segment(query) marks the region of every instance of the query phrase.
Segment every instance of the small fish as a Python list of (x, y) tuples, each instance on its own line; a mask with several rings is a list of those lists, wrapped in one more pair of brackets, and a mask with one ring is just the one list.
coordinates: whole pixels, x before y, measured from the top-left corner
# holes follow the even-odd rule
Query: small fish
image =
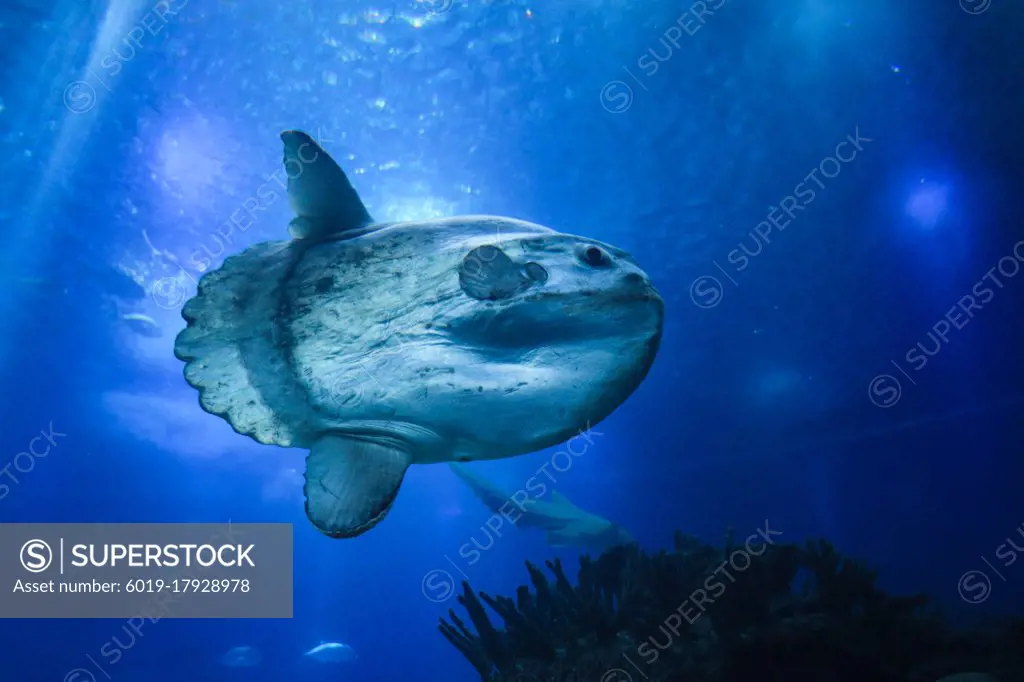
[(248, 646), (239, 646), (231, 649), (220, 658), (219, 662), (222, 666), (231, 668), (254, 667), (259, 665), (263, 659), (258, 649)]
[(162, 332), (156, 321), (147, 315), (135, 313), (122, 315), (121, 319), (129, 325), (132, 330), (144, 336), (151, 337), (158, 337), (162, 335)]
[(305, 653), (304, 656), (322, 663), (329, 663), (350, 662), (356, 660), (357, 656), (356, 652), (349, 645), (335, 642), (322, 642)]

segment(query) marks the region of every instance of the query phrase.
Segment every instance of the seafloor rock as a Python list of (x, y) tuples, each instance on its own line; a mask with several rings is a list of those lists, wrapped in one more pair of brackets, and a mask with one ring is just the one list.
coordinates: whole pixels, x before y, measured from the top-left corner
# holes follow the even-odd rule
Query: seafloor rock
[[(728, 535), (723, 548), (715, 548), (677, 533), (673, 550), (650, 555), (633, 546), (616, 548), (596, 558), (582, 557), (576, 585), (571, 584), (559, 561), (545, 562), (553, 580), (527, 561), (532, 586), (519, 586), (515, 599), (474, 592), (466, 582), (459, 600), (468, 615), (470, 626), (452, 610), (439, 626), (443, 635), (465, 656), (486, 682), (926, 682), (967, 671), (984, 671), (1002, 682), (1024, 682), (1024, 626), (1017, 622), (992, 632), (959, 632), (948, 626), (925, 595), (899, 596), (886, 594), (875, 586), (875, 573), (860, 562), (844, 558), (824, 539), (800, 545), (771, 543), (735, 544)], [(491, 623), (488, 608), (502, 619), (502, 629)]]

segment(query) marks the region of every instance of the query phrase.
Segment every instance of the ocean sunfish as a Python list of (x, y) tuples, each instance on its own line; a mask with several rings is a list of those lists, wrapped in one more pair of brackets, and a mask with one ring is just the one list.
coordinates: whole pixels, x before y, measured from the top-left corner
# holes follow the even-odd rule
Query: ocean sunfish
[(557, 445), (606, 418), (641, 384), (653, 362), (662, 336), (664, 303), (647, 275), (627, 252), (603, 243), (512, 218), (480, 215), (391, 224), (375, 223), (339, 165), (305, 132), (282, 133), (288, 195), (297, 217), (289, 224), (292, 240), (257, 243), (202, 276), (197, 293), (181, 310), (188, 326), (177, 335), (174, 351), (204, 410), (228, 421), (235, 431), (263, 444), (308, 449), (304, 475), (305, 511), (313, 526), (332, 538), (356, 537), (386, 517), (410, 465), (513, 457)]

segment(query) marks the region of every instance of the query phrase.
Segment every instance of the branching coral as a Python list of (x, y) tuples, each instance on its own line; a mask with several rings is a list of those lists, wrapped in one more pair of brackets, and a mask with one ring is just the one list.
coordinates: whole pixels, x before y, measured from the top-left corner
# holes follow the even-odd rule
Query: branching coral
[[(672, 551), (647, 554), (635, 546), (619, 547), (596, 558), (582, 557), (575, 586), (569, 581), (559, 560), (545, 562), (553, 581), (531, 563), (526, 563), (531, 586), (519, 586), (515, 599), (475, 593), (466, 582), (459, 600), (469, 617), (471, 628), (452, 609), (439, 626), (443, 635), (465, 656), (486, 682), (595, 682), (616, 668), (647, 682), (745, 681), (826, 682), (929, 682), (946, 675), (969, 669), (1003, 673), (1001, 679), (1024, 679), (1024, 662), (1007, 652), (1022, 650), (1020, 631), (980, 636), (952, 632), (934, 612), (926, 596), (890, 596), (876, 587), (876, 574), (861, 562), (845, 559), (824, 539), (797, 545), (767, 542), (758, 547), (736, 544), (728, 534), (723, 548), (715, 548), (677, 533)], [(501, 618), (502, 628), (493, 625), (488, 609)]]

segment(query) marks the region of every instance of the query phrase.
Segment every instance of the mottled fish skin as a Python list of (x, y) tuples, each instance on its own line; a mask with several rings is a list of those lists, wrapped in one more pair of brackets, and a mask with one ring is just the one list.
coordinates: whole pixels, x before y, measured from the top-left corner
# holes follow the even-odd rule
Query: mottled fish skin
[[(646, 279), (625, 252), (601, 244), (618, 262), (608, 281), (624, 281), (604, 292), (593, 282), (591, 296), (578, 296), (578, 238), (520, 221), (473, 216), (427, 223), (395, 225), (356, 239), (321, 243), (308, 250), (282, 288), (282, 325), (297, 376), (325, 430), (354, 434), (396, 435), (412, 444), (415, 463), (446, 461), (457, 457), (492, 459), (530, 452), (558, 443), (605, 417), (639, 384), (651, 363), (660, 332), (661, 301), (655, 295), (644, 301)], [(551, 279), (533, 295), (524, 292), (521, 303), (478, 301), (460, 291), (459, 263), (475, 247), (496, 242), (515, 260), (547, 263)], [(625, 323), (619, 336), (609, 331)], [(559, 301), (559, 286), (567, 296)]]
[[(390, 225), (355, 238), (312, 242), (304, 240), (259, 244), (202, 279), (199, 293), (233, 290), (232, 306), (241, 311), (253, 330), (234, 341), (249, 384), (244, 401), (238, 393), (232, 425), (247, 436), (261, 433), (255, 425), (264, 420), (274, 423), (271, 437), (255, 436), (259, 441), (306, 448), (323, 432), (395, 436), (411, 444), (415, 463), (508, 457), (554, 445), (603, 419), (636, 388), (650, 367), (660, 339), (662, 303), (630, 256), (612, 247), (517, 220), (471, 216), (438, 221)], [(507, 301), (479, 301), (460, 289), (459, 265), (474, 248), (495, 243), (515, 261), (545, 265), (547, 280)], [(596, 244), (614, 261), (603, 273), (579, 263), (579, 249)], [(253, 280), (235, 261), (258, 256), (261, 277)], [(225, 382), (206, 382), (199, 376), (189, 381), (206, 394)], [(191, 342), (193, 332), (186, 330), (181, 339)], [(231, 365), (227, 357), (212, 370)]]
[(200, 392), (200, 405), (205, 411), (224, 418), (235, 431), (264, 444), (286, 447), (309, 447), (319, 434), (320, 428), (303, 389), (297, 382), (290, 361), (290, 349), (283, 344), (279, 314), (281, 286), (294, 270), (309, 244), (302, 241), (262, 242), (226, 259), (220, 268), (207, 273), (200, 279), (197, 294), (183, 306), (182, 315), (189, 324), (176, 338), (174, 356), (186, 363), (184, 374), (186, 381)]

